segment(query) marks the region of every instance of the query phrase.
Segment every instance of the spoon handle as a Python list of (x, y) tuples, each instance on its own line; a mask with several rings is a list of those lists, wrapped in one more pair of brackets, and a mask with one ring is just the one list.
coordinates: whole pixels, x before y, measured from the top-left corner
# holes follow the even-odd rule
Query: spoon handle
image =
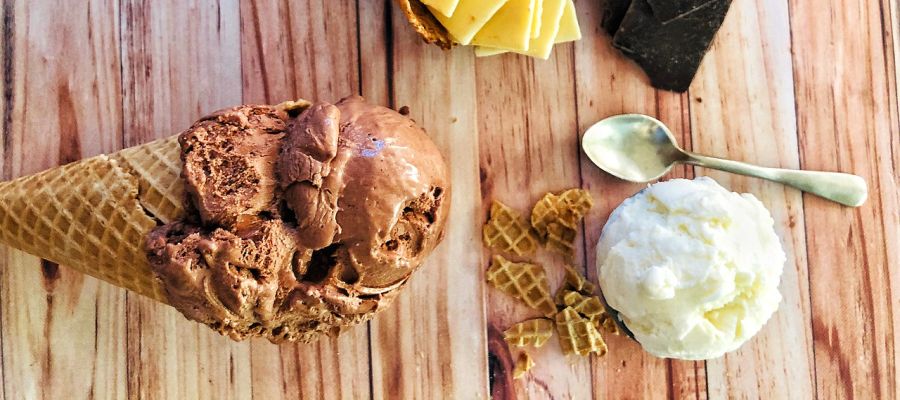
[(692, 153), (688, 153), (684, 163), (744, 175), (756, 177), (784, 184), (838, 203), (853, 207), (857, 207), (863, 204), (867, 197), (867, 186), (865, 180), (858, 176), (844, 173), (792, 170), (762, 167), (740, 162), (716, 158)]

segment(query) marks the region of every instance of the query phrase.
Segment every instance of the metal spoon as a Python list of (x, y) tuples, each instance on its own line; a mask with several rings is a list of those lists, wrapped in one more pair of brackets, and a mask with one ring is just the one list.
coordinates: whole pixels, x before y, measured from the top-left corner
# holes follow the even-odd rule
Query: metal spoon
[(625, 114), (607, 118), (593, 125), (587, 130), (582, 140), (583, 150), (595, 165), (612, 175), (625, 180), (642, 183), (655, 180), (666, 174), (676, 163), (681, 163), (715, 169), (764, 179), (781, 183), (848, 206), (857, 207), (863, 204), (867, 197), (867, 185), (861, 177), (843, 173), (793, 170), (770, 168), (701, 155), (685, 151), (678, 146), (675, 137), (663, 123), (649, 116), (638, 114)]

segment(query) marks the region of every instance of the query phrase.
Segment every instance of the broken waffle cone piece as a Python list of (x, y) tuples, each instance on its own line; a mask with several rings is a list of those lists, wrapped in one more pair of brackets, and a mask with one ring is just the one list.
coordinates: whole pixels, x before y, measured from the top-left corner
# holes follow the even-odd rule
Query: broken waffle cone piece
[(594, 294), (595, 286), (589, 281), (578, 271), (573, 267), (569, 265), (565, 265), (565, 279), (563, 288), (578, 292), (589, 296)]
[(533, 255), (538, 247), (537, 239), (532, 230), (518, 212), (496, 200), (492, 204), (489, 220), (483, 228), (483, 240), (485, 245), (496, 250), (521, 256)]
[(591, 319), (605, 312), (605, 308), (597, 296), (586, 296), (578, 292), (572, 291), (568, 291), (563, 297), (563, 305), (572, 308), (586, 318)]
[(593, 199), (588, 191), (581, 189), (571, 189), (558, 194), (548, 193), (538, 201), (532, 209), (531, 224), (541, 240), (549, 250), (571, 258), (574, 254), (576, 238), (579, 224), (584, 216), (593, 206)]
[(609, 333), (620, 336), (621, 332), (618, 325), (610, 314), (605, 311), (601, 313), (591, 317), (591, 321), (594, 325), (597, 330), (603, 330)]
[(553, 329), (553, 321), (543, 318), (535, 318), (518, 323), (512, 326), (504, 332), (504, 340), (511, 345), (519, 347), (532, 346), (536, 348), (542, 347), (549, 339), (552, 335)]
[(545, 245), (548, 250), (563, 255), (568, 258), (572, 258), (575, 252), (575, 242), (577, 234), (577, 230), (565, 226), (557, 223), (553, 223), (548, 226), (546, 238), (545, 239)]
[(556, 308), (550, 296), (548, 282), (545, 271), (540, 265), (525, 263), (516, 263), (508, 260), (498, 255), (493, 258), (492, 263), (486, 274), (487, 281), (496, 288), (513, 297), (522, 301), (530, 307), (541, 312), (545, 317), (552, 318), (556, 313)]
[(514, 379), (519, 379), (522, 377), (536, 365), (533, 359), (528, 352), (521, 352), (516, 361), (514, 369), (513, 374)]
[(555, 320), (561, 346), (565, 355), (570, 355), (575, 354), (583, 356), (594, 353), (600, 356), (605, 355), (607, 351), (607, 347), (600, 334), (589, 320), (580, 316), (577, 311), (568, 306), (557, 314)]
[(409, 23), (421, 38), (427, 43), (436, 45), (446, 50), (450, 49), (455, 45), (455, 41), (451, 37), (447, 31), (431, 13), (429, 9), (422, 3), (418, 0), (394, 0), (405, 15)]
[(579, 293), (564, 286), (557, 291), (557, 292), (554, 298), (554, 303), (558, 306), (562, 308), (566, 307), (565, 300), (566, 296), (567, 296), (571, 293)]

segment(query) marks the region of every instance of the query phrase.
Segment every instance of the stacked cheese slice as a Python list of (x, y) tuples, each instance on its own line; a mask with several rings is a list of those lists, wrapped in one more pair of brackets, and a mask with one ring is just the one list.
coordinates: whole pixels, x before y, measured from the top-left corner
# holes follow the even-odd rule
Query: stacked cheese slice
[(486, 56), (510, 52), (515, 52), (543, 59), (549, 58), (553, 45), (580, 39), (581, 35), (575, 9), (574, 0), (421, 0), (456, 41), (463, 45), (476, 45), (475, 53), (479, 56)]

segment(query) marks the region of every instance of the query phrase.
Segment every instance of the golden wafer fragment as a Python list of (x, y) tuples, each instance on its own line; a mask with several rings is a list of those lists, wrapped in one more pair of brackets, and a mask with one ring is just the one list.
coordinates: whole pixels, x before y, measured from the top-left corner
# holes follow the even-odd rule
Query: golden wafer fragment
[(536, 348), (542, 347), (549, 339), (552, 335), (553, 329), (553, 321), (543, 318), (535, 318), (518, 323), (512, 326), (504, 332), (504, 340), (511, 345), (519, 347), (532, 346)]
[(554, 298), (555, 304), (561, 308), (566, 307), (565, 301), (565, 297), (571, 293), (579, 293), (571, 289), (566, 286), (562, 286), (557, 292)]
[(544, 268), (536, 264), (512, 262), (496, 254), (486, 274), (487, 281), (496, 288), (513, 297), (522, 301), (527, 305), (541, 312), (545, 317), (552, 318), (556, 313), (556, 308), (550, 296), (549, 286)]
[(558, 194), (548, 193), (536, 203), (532, 210), (531, 223), (539, 237), (548, 249), (570, 258), (574, 256), (575, 240), (580, 222), (584, 215), (593, 207), (593, 201), (590, 193), (582, 189), (571, 189)]
[(564, 288), (582, 293), (589, 296), (594, 294), (595, 288), (594, 284), (587, 280), (580, 272), (570, 265), (565, 265), (565, 275)]
[(556, 316), (556, 325), (562, 350), (567, 355), (575, 354), (583, 356), (594, 353), (600, 356), (605, 355), (607, 351), (607, 347), (600, 334), (590, 320), (581, 317), (576, 310), (571, 307), (567, 307), (561, 311)]
[(500, 251), (522, 256), (533, 255), (538, 247), (537, 237), (519, 213), (498, 201), (494, 201), (491, 208), (489, 220), (483, 228), (483, 241), (486, 246)]
[(605, 308), (597, 296), (586, 296), (578, 292), (569, 291), (563, 298), (563, 304), (576, 310), (578, 313), (586, 318), (590, 319), (603, 313), (605, 313)]
[(522, 352), (517, 359), (515, 365), (513, 375), (514, 379), (519, 379), (535, 366), (535, 363), (532, 357), (526, 352)]
[(545, 247), (551, 251), (565, 256), (570, 259), (575, 254), (575, 242), (577, 234), (577, 230), (557, 223), (551, 223), (547, 229), (547, 234), (545, 238)]
[(609, 333), (620, 336), (621, 332), (617, 323), (615, 322), (614, 317), (605, 311), (598, 315), (592, 316), (591, 321), (595, 326), (598, 331), (603, 330)]

